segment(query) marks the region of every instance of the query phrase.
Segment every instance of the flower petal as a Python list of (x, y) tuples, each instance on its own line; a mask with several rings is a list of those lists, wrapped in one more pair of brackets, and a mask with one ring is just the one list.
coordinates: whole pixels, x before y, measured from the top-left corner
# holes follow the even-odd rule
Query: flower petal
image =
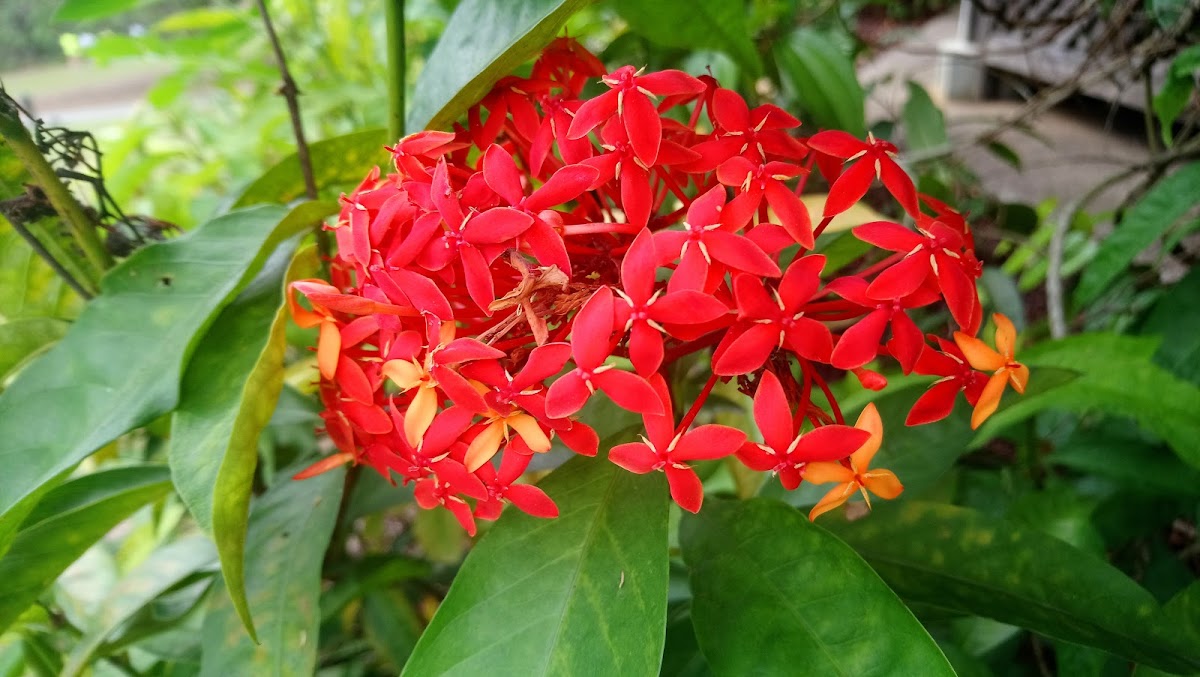
[(671, 461), (709, 460), (721, 458), (734, 454), (746, 440), (746, 433), (729, 426), (710, 424), (700, 426), (686, 432), (679, 440), (670, 454)]
[(517, 484), (509, 487), (505, 497), (519, 509), (532, 516), (542, 518), (553, 518), (558, 517), (559, 511), (555, 503), (540, 489), (532, 485), (524, 484)]
[(977, 429), (998, 408), (1005, 386), (1008, 381), (1008, 375), (1003, 371), (999, 371), (990, 378), (984, 388), (976, 404), (972, 414), (971, 425), (972, 429)]
[(662, 414), (663, 407), (653, 389), (646, 380), (632, 373), (616, 369), (611, 369), (593, 375), (593, 382), (615, 403), (622, 408), (632, 412), (647, 414)]
[(703, 486), (701, 480), (691, 468), (684, 466), (680, 467), (669, 463), (664, 469), (670, 488), (672, 499), (683, 509), (696, 514), (703, 503)]
[(777, 376), (772, 371), (765, 371), (758, 384), (753, 401), (753, 410), (754, 420), (762, 433), (765, 445), (782, 453), (787, 449), (794, 437), (795, 429), (793, 411), (787, 400), (783, 387)]
[(564, 418), (581, 410), (591, 394), (578, 370), (573, 370), (553, 382), (547, 391), (546, 404), (546, 415), (551, 418)]
[(645, 443), (627, 443), (613, 447), (609, 453), (609, 460), (628, 471), (638, 474), (644, 474), (652, 471), (652, 466), (659, 461), (658, 456)]

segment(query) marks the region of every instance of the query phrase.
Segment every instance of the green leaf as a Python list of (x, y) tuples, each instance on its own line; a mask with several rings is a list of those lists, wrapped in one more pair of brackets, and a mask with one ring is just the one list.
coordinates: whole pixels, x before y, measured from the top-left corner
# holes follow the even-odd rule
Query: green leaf
[(102, 282), (102, 293), (88, 304), (62, 340), (23, 371), (0, 397), (0, 468), (0, 534), (13, 506), (106, 443), (134, 427), (145, 424), (171, 410), (177, 402), (181, 370), (197, 338), (218, 311), (255, 274), (277, 242), (311, 225), (313, 208), (301, 206), (289, 214), (279, 207), (262, 207), (222, 216), (175, 240), (143, 248), (108, 273)]
[(406, 118), (406, 128), (410, 133), (423, 129), (446, 129), (485, 95), (498, 80), (532, 57), (553, 38), (570, 17), (594, 0), (509, 0), (499, 3), (488, 0), (461, 0), (416, 82), (413, 102)]
[(1194, 187), (1200, 184), (1200, 162), (1194, 162), (1183, 167), (1159, 181), (1136, 203), (1129, 209), (1113, 232), (1104, 240), (1092, 261), (1084, 271), (1074, 295), (1074, 302), (1081, 307), (1096, 298), (1129, 267), (1135, 257), (1192, 210), (1199, 200)]
[[(252, 639), (256, 635), (245, 598), (243, 558), (248, 516), (257, 460), (259, 436), (272, 417), (283, 385), (287, 314), (284, 302), (285, 271), (292, 259), (290, 246), (278, 249), (252, 283), (216, 319), (191, 360), (183, 380), (181, 400), (173, 418), (169, 457), (173, 480), (186, 506), (203, 528), (214, 534), (226, 585)], [(310, 248), (303, 258), (297, 257), (296, 271), (286, 278), (310, 277), (317, 267), (315, 250)], [(332, 213), (333, 205), (310, 203), (314, 211)]]
[(936, 149), (948, 145), (948, 140), (943, 113), (933, 102), (926, 90), (919, 84), (910, 80), (907, 84), (909, 96), (902, 113), (908, 151), (918, 151)]
[(304, 481), (281, 480), (279, 484), (256, 500), (251, 514), (245, 554), (247, 599), (262, 642), (257, 645), (247, 634), (229, 596), (221, 589), (214, 591), (202, 630), (202, 657), (200, 674), (204, 677), (223, 677), (246, 674), (259, 676), (314, 675), (318, 643), (322, 563), (336, 520), (345, 471), (337, 469)]
[(1173, 286), (1158, 300), (1142, 327), (1141, 334), (1156, 334), (1162, 337), (1162, 341), (1154, 357), (1156, 363), (1180, 377), (1200, 387), (1200, 314), (1196, 308), (1196, 300), (1200, 298), (1200, 268), (1194, 268), (1187, 276)]
[(113, 527), (143, 505), (166, 495), (170, 491), (169, 473), (164, 466), (131, 466), (100, 471), (65, 483), (48, 492), (25, 520), (0, 564), (0, 632), (7, 628), (67, 567)]
[(139, 5), (144, 0), (65, 0), (53, 17), (54, 22), (68, 22), (91, 21), (108, 17), (125, 12)]
[(1175, 632), (1150, 593), (1103, 560), (1079, 550), (1048, 534), (984, 517), (975, 511), (947, 505), (911, 502), (901, 505), (879, 507), (869, 517), (850, 523), (835, 516), (821, 523), (856, 549), (904, 600), (951, 612), (977, 615), (1026, 628), (1053, 638), (1099, 648), (1119, 656), (1171, 670), (1186, 670), (1200, 668), (1200, 644), (1186, 641)]
[(375, 650), (377, 654), (387, 662), (389, 668), (397, 672), (402, 668), (412, 651), (422, 631), (422, 623), (411, 602), (402, 594), (396, 591), (385, 590), (370, 592), (363, 597), (362, 619), (363, 629), (368, 642)]
[(215, 7), (200, 7), (193, 9), (183, 10), (170, 15), (154, 24), (153, 31), (161, 32), (197, 31), (223, 27), (245, 21), (245, 13), (231, 8)]
[[(311, 143), (309, 147), (316, 185), (321, 189), (360, 182), (373, 166), (384, 163), (390, 159), (382, 147), (389, 142), (385, 129), (371, 129)], [(305, 184), (297, 154), (291, 154), (269, 169), (249, 185), (233, 204), (235, 208), (267, 203), (287, 203), (305, 196)]]
[(1185, 464), (1166, 449), (1138, 434), (1137, 428), (1125, 419), (1115, 419), (1093, 428), (1077, 429), (1066, 442), (1046, 458), (1049, 463), (1109, 479), (1125, 488), (1152, 496), (1165, 494), (1173, 496), (1200, 497), (1200, 470)]
[(788, 674), (801, 665), (811, 674), (838, 675), (954, 675), (949, 663), (917, 619), (854, 551), (784, 503), (762, 499), (741, 502), (709, 500), (697, 516), (685, 515), (680, 528), (683, 554), (691, 569), (692, 619), (701, 648), (715, 675)]
[(822, 33), (810, 28), (798, 28), (775, 46), (773, 53), (782, 77), (784, 87), (794, 102), (807, 113), (804, 119), (807, 129), (840, 129), (858, 137), (866, 137), (865, 93), (858, 81), (853, 62), (839, 46)]
[(745, 75), (753, 79), (762, 73), (762, 64), (746, 24), (747, 11), (743, 2), (731, 0), (657, 0), (653, 3), (639, 0), (618, 0), (617, 11), (629, 23), (633, 30), (659, 45), (670, 48), (698, 49), (709, 48), (723, 51), (734, 59)]
[(133, 570), (123, 577), (107, 595), (99, 607), (100, 613), (93, 628), (75, 645), (62, 672), (63, 676), (73, 677), (81, 673), (98, 649), (123, 625), (158, 597), (197, 572), (216, 561), (216, 554), (212, 542), (205, 536), (191, 536), (168, 544), (156, 550)]
[(1018, 358), (1031, 367), (1030, 389), (1034, 389), (1039, 377), (1039, 367), (1075, 370), (1080, 374), (1078, 378), (1036, 392), (1029, 390), (1021, 397), (1009, 392), (1007, 403), (980, 428), (971, 446), (976, 448), (994, 437), (1007, 427), (1045, 410), (1062, 410), (1084, 413), (1097, 410), (1114, 415), (1132, 417), (1144, 428), (1162, 438), (1183, 460), (1200, 468), (1200, 448), (1195, 444), (1200, 438), (1200, 388), (1176, 377), (1150, 361), (1158, 344), (1155, 339), (1095, 333), (1079, 335), (1041, 344), (1025, 352), (1018, 352)]
[(10, 373), (61, 338), (65, 334), (69, 324), (63, 320), (47, 317), (31, 317), (0, 323), (0, 387)]
[(526, 675), (568, 674), (657, 675), (663, 648), (668, 579), (667, 490), (661, 475), (635, 476), (600, 458), (574, 458), (547, 477), (540, 485), (556, 502), (562, 514), (553, 520), (536, 519), (510, 508), (471, 552), (404, 669), (404, 676), (501, 674)]

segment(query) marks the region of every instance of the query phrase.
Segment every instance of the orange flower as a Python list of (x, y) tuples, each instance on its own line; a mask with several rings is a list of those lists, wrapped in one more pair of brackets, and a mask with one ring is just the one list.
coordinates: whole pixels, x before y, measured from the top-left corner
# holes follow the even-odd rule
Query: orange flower
[(903, 486), (893, 472), (884, 469), (868, 470), (869, 464), (879, 449), (882, 441), (883, 430), (882, 421), (875, 405), (867, 404), (854, 426), (871, 434), (868, 440), (849, 457), (850, 467), (837, 462), (812, 462), (806, 465), (803, 471), (803, 479), (816, 484), (835, 482), (840, 483), (826, 494), (810, 512), (810, 520), (845, 503), (856, 490), (860, 490), (869, 508), (871, 503), (868, 491), (884, 499), (893, 499), (902, 492)]
[(976, 404), (972, 415), (971, 426), (975, 430), (997, 409), (1006, 383), (1010, 383), (1017, 392), (1023, 394), (1029, 377), (1029, 368), (1017, 361), (1014, 355), (1016, 331), (1011, 321), (1004, 315), (997, 313), (992, 316), (996, 325), (995, 336), (996, 351), (992, 349), (979, 339), (959, 332), (954, 333), (954, 340), (973, 369), (994, 373), (985, 386)]
[(551, 449), (551, 441), (533, 416), (514, 408), (510, 413), (504, 414), (491, 410), (486, 415), (485, 428), (470, 442), (465, 459), (467, 470), (473, 472), (486, 463), (497, 453), (502, 441), (507, 441), (510, 437), (510, 429), (515, 430), (533, 453), (543, 453)]

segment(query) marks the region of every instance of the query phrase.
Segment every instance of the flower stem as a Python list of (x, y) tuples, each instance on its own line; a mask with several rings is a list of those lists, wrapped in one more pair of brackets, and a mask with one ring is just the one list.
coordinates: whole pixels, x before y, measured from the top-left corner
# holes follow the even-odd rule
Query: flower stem
[(389, 139), (399, 139), (405, 135), (405, 98), (406, 76), (405, 0), (385, 0), (387, 48), (388, 88), (389, 114), (388, 119)]
[(701, 391), (689, 410), (684, 416), (674, 434), (678, 435), (686, 430), (694, 420), (713, 389), (719, 377), (715, 373), (709, 377)]

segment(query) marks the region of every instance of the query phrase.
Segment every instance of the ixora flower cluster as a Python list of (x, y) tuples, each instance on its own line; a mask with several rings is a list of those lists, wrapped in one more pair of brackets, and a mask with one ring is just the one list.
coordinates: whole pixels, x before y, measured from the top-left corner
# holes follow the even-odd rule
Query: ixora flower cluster
[[(772, 104), (750, 109), (742, 97), (711, 79), (672, 70), (644, 73), (627, 66), (611, 72), (576, 42), (560, 38), (543, 53), (528, 78), (505, 77), (469, 114), (467, 127), (412, 134), (390, 148), (395, 172), (372, 171), (344, 203), (333, 229), (339, 246), (329, 281), (297, 280), (289, 301), (297, 324), (320, 328), (317, 352), (325, 427), (338, 451), (296, 476), (301, 479), (350, 462), (413, 483), (421, 507), (445, 506), (473, 534), (476, 519), (496, 519), (506, 501), (535, 516), (556, 517), (556, 505), (537, 487), (517, 482), (534, 454), (547, 452), (556, 438), (579, 455), (596, 455), (599, 436), (575, 415), (600, 393), (645, 421), (643, 441), (613, 447), (608, 459), (633, 473), (665, 472), (675, 502), (693, 513), (702, 506), (702, 485), (689, 462), (734, 456), (753, 470), (774, 472), (788, 490), (805, 481), (838, 483), (811, 515), (837, 507), (857, 490), (892, 499), (903, 489), (893, 473), (867, 467), (883, 439), (880, 417), (872, 405), (848, 426), (827, 383), (831, 374), (853, 373), (866, 388), (882, 389), (887, 381), (865, 365), (886, 356), (908, 372), (942, 377), (913, 406), (908, 424), (928, 423), (948, 415), (960, 390), (975, 407), (975, 426), (995, 409), (1007, 382), (1022, 391), (1029, 371), (1013, 358), (1014, 330), (997, 315), (997, 351), (975, 338), (983, 318), (974, 282), (981, 270), (965, 220), (948, 206), (917, 193), (888, 142), (831, 131), (795, 137), (800, 121)], [(917, 227), (879, 221), (854, 228), (853, 235), (885, 252), (835, 278), (814, 243), (833, 218), (859, 201), (878, 178)], [(752, 401), (761, 442), (730, 426), (692, 424), (716, 382), (734, 379)], [(711, 349), (711, 378), (678, 422), (663, 369), (681, 356)], [(907, 313), (943, 300), (959, 330), (951, 340), (924, 336)], [(799, 196), (814, 168), (831, 184), (817, 224)], [(607, 91), (581, 99), (584, 85), (599, 77)]]

